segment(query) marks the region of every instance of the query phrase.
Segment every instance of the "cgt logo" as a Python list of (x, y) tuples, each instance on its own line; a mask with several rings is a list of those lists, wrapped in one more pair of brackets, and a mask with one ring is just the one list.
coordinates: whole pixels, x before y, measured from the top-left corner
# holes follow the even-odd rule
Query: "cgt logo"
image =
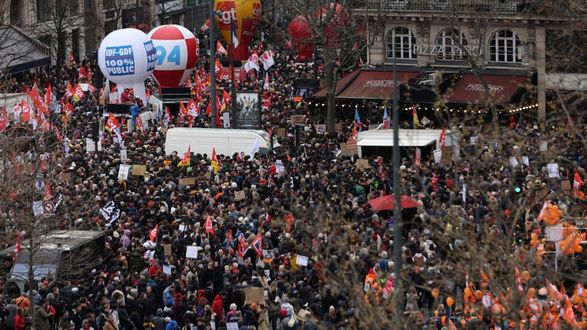
[(262, 12), (261, 11), (261, 4), (259, 3), (254, 3), (253, 6), (253, 16), (256, 18), (260, 19), (261, 17)]
[(232, 19), (236, 24), (236, 11), (234, 7), (234, 2), (230, 1), (232, 2), (222, 2), (218, 3), (218, 7), (217, 11), (218, 19), (221, 23), (226, 25), (230, 25), (230, 20)]

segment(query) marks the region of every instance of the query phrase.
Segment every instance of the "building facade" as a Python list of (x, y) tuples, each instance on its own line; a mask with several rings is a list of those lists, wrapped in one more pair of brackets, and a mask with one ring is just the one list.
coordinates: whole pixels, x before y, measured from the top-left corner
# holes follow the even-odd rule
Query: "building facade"
[(147, 32), (155, 26), (162, 24), (183, 24), (185, 0), (0, 0), (0, 8), (2, 12), (0, 25), (14, 27), (22, 31), (28, 36), (49, 48), (53, 65), (57, 57), (58, 45), (59, 41), (68, 56), (72, 51), (77, 61), (93, 56), (104, 36), (114, 30), (128, 27), (137, 28)]
[[(566, 1), (485, 0), (367, 0), (362, 13), (372, 18), (372, 22), (384, 22), (383, 26), (377, 29), (373, 26), (369, 30), (374, 41), (368, 51), (368, 63), (377, 66), (395, 63), (399, 66), (412, 67), (428, 70), (431, 74), (429, 79), (434, 79), (434, 74), (457, 70), (485, 70), (507, 75), (508, 72), (527, 72), (528, 76), (536, 77), (536, 94), (539, 116), (544, 117), (546, 109), (546, 91), (556, 85), (556, 81), (564, 79), (577, 82), (577, 89), (586, 87), (580, 84), (586, 77), (579, 72), (556, 72), (556, 65), (551, 65), (548, 71), (547, 58), (555, 59), (548, 55), (552, 52), (559, 52), (554, 43), (549, 43), (555, 49), (547, 49), (547, 37), (552, 36), (559, 36), (569, 30), (585, 31), (584, 20), (578, 19), (585, 8), (574, 8)], [(579, 63), (578, 68), (583, 66)]]

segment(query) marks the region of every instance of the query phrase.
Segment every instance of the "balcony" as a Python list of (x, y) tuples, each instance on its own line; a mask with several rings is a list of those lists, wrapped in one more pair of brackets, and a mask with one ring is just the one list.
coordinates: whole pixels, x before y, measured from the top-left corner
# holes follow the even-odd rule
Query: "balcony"
[(490, 14), (534, 15), (545, 16), (556, 15), (577, 14), (577, 11), (584, 12), (584, 8), (575, 8), (568, 1), (554, 0), (363, 0), (367, 10), (372, 11), (390, 11), (413, 12), (444, 12), (452, 14), (464, 13), (471, 14), (475, 13), (484, 14)]

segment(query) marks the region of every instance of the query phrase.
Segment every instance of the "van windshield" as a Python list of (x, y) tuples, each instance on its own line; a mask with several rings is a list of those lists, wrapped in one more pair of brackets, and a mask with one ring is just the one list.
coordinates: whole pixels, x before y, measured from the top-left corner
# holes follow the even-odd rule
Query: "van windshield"
[[(40, 280), (44, 277), (47, 277), (49, 273), (55, 274), (56, 270), (56, 265), (34, 265), (33, 270), (35, 280)], [(16, 263), (13, 267), (11, 274), (11, 279), (28, 279), (28, 264), (20, 263)]]

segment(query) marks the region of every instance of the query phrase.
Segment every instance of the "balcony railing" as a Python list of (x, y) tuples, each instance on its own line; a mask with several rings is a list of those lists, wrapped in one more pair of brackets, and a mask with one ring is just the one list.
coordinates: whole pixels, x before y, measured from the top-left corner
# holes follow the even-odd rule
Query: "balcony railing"
[(442, 12), (453, 13), (485, 13), (508, 14), (533, 15), (560, 15), (566, 13), (570, 13), (574, 10), (568, 7), (568, 2), (559, 0), (365, 0), (367, 10), (384, 11)]

